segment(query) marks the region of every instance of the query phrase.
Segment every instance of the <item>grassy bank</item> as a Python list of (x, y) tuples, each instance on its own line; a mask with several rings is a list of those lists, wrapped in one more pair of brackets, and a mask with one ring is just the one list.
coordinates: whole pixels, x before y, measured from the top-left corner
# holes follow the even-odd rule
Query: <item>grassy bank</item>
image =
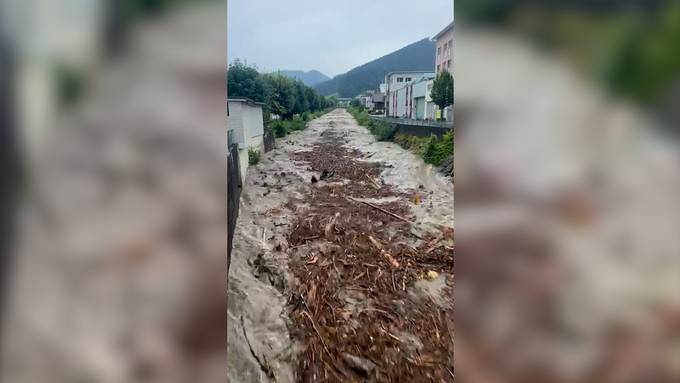
[(440, 138), (435, 136), (427, 137), (419, 137), (401, 134), (395, 134), (394, 142), (422, 157), (425, 162), (437, 166), (441, 165), (445, 159), (453, 155), (454, 149), (454, 135), (452, 131), (446, 133)]
[(393, 140), (396, 133), (396, 125), (383, 121), (379, 121), (372, 119), (366, 111), (361, 107), (353, 107), (348, 109), (349, 113), (354, 117), (358, 124), (365, 127), (380, 141), (389, 141)]
[(454, 135), (453, 131), (446, 133), (440, 138), (435, 136), (427, 137), (420, 137), (401, 134), (396, 134), (397, 130), (395, 125), (387, 122), (373, 120), (364, 109), (359, 107), (348, 109), (359, 125), (366, 127), (379, 141), (392, 141), (422, 157), (425, 162), (436, 166), (440, 166), (449, 157), (453, 156), (454, 148)]
[(314, 112), (305, 112), (301, 115), (295, 115), (291, 120), (271, 120), (269, 123), (269, 127), (274, 133), (277, 138), (285, 137), (289, 133), (306, 129), (308, 122), (322, 116), (330, 111), (330, 109)]

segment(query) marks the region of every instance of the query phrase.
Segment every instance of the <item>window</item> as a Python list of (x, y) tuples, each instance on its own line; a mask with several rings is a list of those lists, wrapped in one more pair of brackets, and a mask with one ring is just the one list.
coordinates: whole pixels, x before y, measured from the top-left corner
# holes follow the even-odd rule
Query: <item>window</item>
[(441, 50), (442, 50), (441, 46), (437, 48), (437, 56), (440, 56), (441, 54)]
[(406, 83), (407, 82), (409, 82), (413, 79), (410, 77), (409, 77), (405, 78)]
[(404, 78), (402, 77), (398, 77), (397, 79), (397, 83), (402, 83), (404, 80)]
[(452, 66), (452, 61), (450, 60), (448, 60), (448, 68), (451, 68)]
[(440, 71), (440, 65), (437, 65), (437, 69), (436, 72), (439, 73)]

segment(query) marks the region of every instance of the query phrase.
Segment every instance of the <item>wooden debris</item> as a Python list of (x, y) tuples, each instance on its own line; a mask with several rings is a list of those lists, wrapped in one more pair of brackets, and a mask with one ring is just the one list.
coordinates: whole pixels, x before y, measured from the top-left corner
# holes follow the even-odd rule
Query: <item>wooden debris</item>
[(367, 174), (365, 174), (365, 176), (371, 183), (375, 188), (377, 190), (379, 190), (381, 187), (374, 179)]
[(380, 207), (369, 202), (357, 199), (350, 196), (349, 199), (355, 202), (359, 202), (378, 210), (395, 218), (408, 223), (412, 223), (412, 222), (403, 217), (388, 211)]
[(329, 236), (334, 229), (338, 218), (339, 218), (340, 214), (341, 213), (336, 213), (329, 221), (326, 225), (325, 228), (324, 232), (326, 236)]
[[(370, 163), (355, 160), (362, 153), (336, 143), (342, 140), (342, 133), (331, 129), (324, 133), (324, 140), (313, 146), (311, 151), (295, 155), (296, 159), (309, 165), (307, 170), (318, 177), (324, 170), (333, 171), (338, 183), (319, 183), (290, 207), (297, 215), (287, 236), (289, 266), (297, 282), (292, 285), (288, 309), (295, 331), (290, 334), (301, 345), (296, 373), (301, 380), (334, 383), (367, 381), (425, 383), (434, 381), (451, 382), (453, 367), (453, 349), (452, 324), (445, 319), (452, 316), (453, 306), (442, 307), (432, 304), (430, 300), (408, 299), (407, 289), (431, 271), (444, 275), (453, 275), (453, 254), (445, 248), (452, 245), (446, 225), (440, 225), (434, 233), (408, 220), (412, 194), (402, 193), (381, 182), (379, 178), (383, 162)], [(305, 239), (314, 236), (320, 237), (307, 251), (295, 251), (296, 247), (307, 243)], [(417, 351), (411, 346), (411, 336), (423, 345)], [(443, 293), (452, 301), (452, 290), (447, 287)], [(378, 202), (372, 198), (392, 198), (389, 202)], [(366, 361), (376, 365), (373, 371), (369, 366)], [(426, 197), (420, 192), (421, 205)], [(305, 207), (296, 211), (295, 206)]]
[(303, 311), (302, 313), (309, 319), (311, 323), (313, 328), (319, 337), (326, 353), (332, 358), (332, 356), (329, 350), (325, 340), (319, 331), (316, 324), (314, 320), (311, 316), (307, 311)]
[(309, 265), (317, 263), (317, 262), (319, 258), (318, 256), (315, 256), (310, 259), (310, 260), (306, 262), (306, 265)]
[(386, 251), (383, 247), (376, 239), (369, 235), (368, 237), (372, 244), (379, 250), (381, 255), (389, 262), (391, 266), (395, 268), (399, 268), (400, 265), (398, 261), (390, 254)]
[(357, 372), (362, 376), (367, 377), (371, 376), (376, 367), (374, 363), (369, 360), (346, 353), (343, 353), (342, 356), (343, 361), (353, 370)]

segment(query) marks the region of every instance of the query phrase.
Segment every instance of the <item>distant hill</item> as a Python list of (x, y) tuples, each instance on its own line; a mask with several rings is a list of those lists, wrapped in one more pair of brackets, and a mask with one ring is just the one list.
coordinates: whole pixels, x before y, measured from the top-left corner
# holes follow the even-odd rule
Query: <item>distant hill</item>
[(313, 86), (319, 83), (329, 80), (330, 78), (322, 73), (316, 70), (312, 70), (306, 72), (298, 70), (281, 70), (280, 73), (281, 74), (288, 77), (301, 80), (305, 85), (309, 86)]
[(338, 75), (331, 80), (320, 83), (315, 86), (318, 92), (323, 95), (337, 94), (341, 97), (353, 97), (366, 90), (377, 89), (387, 73), (400, 70), (409, 71), (434, 71), (436, 43), (426, 38), (380, 58), (355, 68), (344, 74)]

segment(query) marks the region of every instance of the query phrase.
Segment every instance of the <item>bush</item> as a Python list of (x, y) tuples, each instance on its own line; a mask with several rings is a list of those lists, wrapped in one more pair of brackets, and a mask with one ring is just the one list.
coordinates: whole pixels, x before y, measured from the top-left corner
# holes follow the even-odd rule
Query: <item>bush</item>
[(362, 126), (369, 127), (370, 127), (369, 124), (371, 120), (367, 112), (363, 110), (361, 110), (356, 113), (355, 118), (356, 119), (358, 124)]
[(249, 165), (254, 165), (258, 163), (259, 163), (261, 154), (259, 150), (250, 148), (248, 151), (248, 155)]
[(306, 122), (310, 121), (313, 117), (314, 114), (309, 112), (310, 111), (305, 111), (301, 116), (304, 121)]
[(311, 113), (310, 118), (310, 120), (318, 118), (326, 114), (332, 110), (332, 108), (329, 108), (321, 110)]
[(299, 115), (295, 115), (292, 120), (275, 120), (271, 121), (270, 125), (270, 129), (274, 132), (275, 137), (280, 138), (284, 137), (288, 134), (294, 131), (298, 131), (303, 130), (307, 127), (307, 122)]
[(376, 120), (370, 117), (363, 107), (354, 107), (349, 109), (350, 114), (352, 114), (358, 124), (365, 127), (375, 136), (378, 141), (388, 141), (394, 138), (396, 131), (396, 126), (388, 122)]
[(406, 149), (410, 149), (411, 147), (411, 143), (410, 136), (405, 135), (401, 134), (396, 134), (395, 137), (394, 142), (401, 146), (402, 148)]
[(359, 125), (367, 127), (368, 121), (369, 123), (369, 118), (368, 113), (363, 110), (363, 108), (359, 107), (350, 107), (348, 110), (350, 113), (355, 119)]
[(429, 140), (423, 151), (422, 156), (426, 163), (429, 163), (437, 165), (437, 161), (436, 154), (437, 150), (436, 137), (432, 136)]
[(374, 136), (375, 136), (378, 141), (388, 141), (393, 139), (395, 135), (397, 130), (395, 125), (393, 124), (382, 121), (371, 121), (370, 124), (369, 129)]
[(394, 138), (394, 142), (398, 144), (402, 147), (411, 151), (421, 156), (425, 162), (437, 166), (444, 164), (448, 161), (452, 161), (454, 150), (454, 136), (453, 132), (447, 132), (440, 139), (435, 136), (427, 137), (420, 137), (401, 134), (397, 134)]
[(401, 146), (402, 148), (410, 150), (418, 155), (422, 155), (423, 151), (425, 147), (429, 142), (430, 138), (426, 137), (421, 137), (402, 134), (397, 134), (394, 139), (394, 142)]
[(447, 132), (440, 140), (436, 136), (432, 136), (427, 143), (422, 153), (422, 157), (426, 163), (432, 164), (438, 167), (448, 157), (453, 155), (454, 149), (454, 136), (453, 132)]
[(284, 137), (286, 136), (287, 132), (286, 127), (284, 123), (284, 121), (279, 120), (275, 120), (271, 122), (271, 128), (274, 133), (275, 137), (279, 138)]
[(286, 121), (283, 122), (287, 125), (287, 131), (289, 132), (303, 130), (307, 127), (306, 121), (299, 115), (295, 115), (292, 120)]

